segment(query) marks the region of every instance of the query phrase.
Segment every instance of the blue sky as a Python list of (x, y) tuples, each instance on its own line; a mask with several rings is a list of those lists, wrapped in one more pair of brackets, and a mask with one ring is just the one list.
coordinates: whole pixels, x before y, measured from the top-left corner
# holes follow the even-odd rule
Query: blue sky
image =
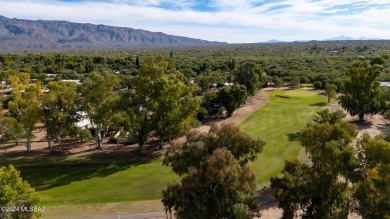
[(208, 40), (235, 43), (248, 43), (265, 41), (271, 39), (276, 39), (288, 41), (301, 40), (319, 40), (344, 35), (354, 37), (370, 37), (390, 39), (390, 0), (197, 0), (77, 0), (0, 0), (0, 15), (12, 18), (55, 20), (66, 20), (74, 22), (101, 24), (129, 27)]

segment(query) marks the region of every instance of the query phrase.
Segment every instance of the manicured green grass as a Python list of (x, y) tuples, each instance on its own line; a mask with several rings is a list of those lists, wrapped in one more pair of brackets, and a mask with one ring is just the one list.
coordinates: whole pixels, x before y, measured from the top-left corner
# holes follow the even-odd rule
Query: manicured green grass
[(163, 166), (161, 160), (155, 160), (150, 162), (128, 163), (124, 162), (116, 163), (97, 163), (85, 164), (81, 163), (75, 164), (50, 165), (42, 166), (21, 167), (22, 174), (23, 178), (29, 181), (35, 189), (39, 191), (46, 205), (61, 205), (76, 204), (99, 203), (118, 202), (140, 200), (148, 200), (161, 198), (161, 191), (168, 183), (178, 178), (171, 172), (170, 168)]
[[(126, 202), (142, 200), (155, 200), (161, 198), (161, 192), (168, 183), (178, 179), (168, 167), (163, 166), (160, 158), (156, 157), (148, 159), (131, 158), (123, 154), (115, 155), (99, 155), (80, 158), (64, 158), (52, 159), (46, 158), (38, 159), (36, 163), (32, 160), (27, 161), (27, 165), (21, 160), (14, 160), (24, 179), (29, 181), (41, 194), (45, 205), (52, 209), (58, 206), (89, 206), (95, 204)], [(268, 104), (255, 112), (240, 125), (242, 129), (253, 136), (264, 138), (267, 142), (263, 152), (251, 165), (257, 176), (257, 184), (267, 183), (270, 177), (278, 175), (282, 169), (286, 159), (292, 159), (296, 157), (300, 148), (298, 141), (292, 139), (311, 119), (320, 106), (324, 104), (326, 100), (319, 97), (318, 92), (302, 90), (280, 90), (266, 93)], [(55, 214), (55, 209), (51, 213)]]
[(326, 100), (320, 97), (316, 91), (298, 90), (279, 90), (266, 93), (269, 103), (264, 107), (258, 110), (240, 124), (241, 129), (255, 137), (259, 137), (267, 141), (263, 151), (259, 156), (256, 161), (252, 162), (251, 166), (257, 177), (257, 184), (268, 184), (270, 177), (278, 175), (284, 167), (285, 160), (290, 160), (297, 157), (300, 147), (296, 134), (311, 120), (315, 112), (319, 110), (320, 106), (325, 105)]

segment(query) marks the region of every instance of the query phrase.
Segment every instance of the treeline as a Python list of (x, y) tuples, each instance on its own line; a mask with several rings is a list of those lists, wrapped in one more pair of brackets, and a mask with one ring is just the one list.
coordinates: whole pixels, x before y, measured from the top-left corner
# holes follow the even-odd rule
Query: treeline
[(182, 135), (191, 128), (200, 104), (200, 99), (193, 96), (197, 87), (186, 81), (184, 76), (168, 65), (162, 56), (158, 57), (150, 57), (146, 64), (140, 67), (139, 73), (131, 80), (133, 89), (117, 90), (116, 88), (119, 82), (117, 75), (110, 72), (92, 72), (77, 87), (75, 83), (60, 81), (51, 81), (44, 87), (41, 81), (30, 81), (30, 75), (26, 73), (11, 75), (7, 78), (11, 85), (11, 95), (4, 98), (5, 115), (1, 116), (0, 123), (1, 131), (6, 137), (15, 139), (19, 144), (21, 138), (27, 138), (26, 145), (27, 151), (31, 151), (31, 142), (32, 132), (37, 122), (43, 122), (47, 134), (48, 144), (50, 149), (52, 139), (56, 139), (58, 144), (61, 145), (61, 137), (66, 133), (72, 132), (77, 135), (90, 136), (75, 125), (78, 121), (85, 119), (89, 121), (92, 132), (96, 139), (98, 148), (100, 148), (104, 137), (110, 132), (115, 131), (130, 132), (138, 143), (141, 151), (145, 142), (152, 134), (160, 139), (161, 145), (165, 141)]
[[(149, 56), (140, 64), (139, 59), (135, 57), (136, 74), (129, 77), (128, 86), (124, 88), (120, 84), (123, 77), (115, 72), (107, 71), (102, 65), (90, 73), (83, 72), (81, 79), (72, 81), (82, 85), (60, 80), (61, 76), (42, 81), (38, 79), (32, 79), (33, 72), (3, 70), (3, 105), (6, 113), (1, 120), (0, 125), (4, 139), (15, 139), (19, 144), (21, 138), (26, 138), (27, 151), (31, 151), (31, 138), (35, 125), (39, 122), (43, 122), (47, 135), (48, 145), (51, 149), (51, 142), (55, 139), (60, 146), (62, 135), (71, 135), (86, 138), (91, 137), (88, 132), (75, 126), (78, 121), (87, 119), (91, 125), (92, 134), (96, 137), (98, 149), (102, 147), (101, 143), (103, 139), (109, 132), (120, 131), (130, 138), (137, 141), (141, 150), (151, 134), (159, 138), (161, 148), (164, 141), (169, 141), (182, 135), (192, 127), (200, 124), (198, 120), (202, 120), (206, 116), (216, 115), (220, 116), (226, 111), (227, 116), (231, 116), (235, 110), (243, 104), (248, 96), (253, 96), (257, 90), (265, 84), (266, 76), (258, 64), (249, 61), (236, 66), (227, 78), (217, 75), (220, 79), (216, 82), (213, 77), (201, 75), (195, 80), (187, 77), (175, 68), (173, 61), (162, 56)], [(69, 66), (66, 62), (58, 66)], [(4, 63), (10, 62), (3, 58)]]
[[(339, 86), (346, 77), (343, 70), (353, 61), (362, 60), (381, 62), (388, 60), (390, 52), (389, 41), (352, 41), (318, 42), (313, 41), (304, 43), (257, 44), (241, 45), (233, 45), (199, 48), (180, 48), (117, 50), (112, 51), (86, 52), (49, 53), (29, 54), (25, 53), (17, 54), (0, 54), (0, 67), (1, 71), (0, 80), (4, 80), (8, 74), (13, 74), (21, 72), (29, 73), (32, 78), (38, 79), (44, 82), (54, 74), (57, 80), (66, 79), (84, 79), (88, 73), (106, 71), (118, 74), (119, 80), (117, 88), (131, 87), (131, 78), (138, 74), (141, 65), (145, 63), (148, 56), (163, 54), (171, 66), (175, 68), (189, 78), (201, 82), (201, 87), (210, 87), (215, 83), (220, 84), (233, 81), (233, 73), (239, 65), (248, 62), (252, 62), (259, 65), (265, 76), (262, 80), (265, 86), (278, 80), (288, 83), (298, 78), (301, 83), (313, 83), (319, 88), (325, 88), (326, 84), (331, 83)], [(385, 81), (390, 80), (389, 64), (384, 64), (380, 76), (380, 80)]]
[[(101, 148), (101, 140), (107, 132), (107, 127), (115, 127), (116, 132), (123, 127), (138, 141), (141, 149), (148, 136), (152, 133), (159, 137), (160, 141), (169, 140), (186, 132), (190, 126), (199, 124), (193, 115), (200, 121), (206, 116), (219, 115), (226, 111), (227, 116), (231, 116), (235, 109), (244, 103), (248, 96), (253, 96), (258, 88), (269, 86), (288, 86), (295, 88), (306, 83), (311, 83), (317, 88), (325, 88), (329, 99), (335, 96), (336, 92), (344, 91), (344, 84), (349, 78), (345, 70), (355, 59), (379, 66), (376, 78), (383, 80), (389, 79), (389, 49), (376, 41), (368, 42), (318, 42), (266, 45), (262, 44), (246, 45), (238, 45), (204, 48), (181, 48), (169, 50), (165, 49), (103, 52), (99, 55), (94, 53), (30, 54), (0, 54), (0, 78), (2, 82), (3, 94), (13, 94), (2, 99), (6, 114), (1, 127), (13, 127), (13, 132), (8, 128), (2, 131), (6, 138), (20, 139), (22, 128), (28, 143), (33, 125), (40, 121), (44, 122), (46, 128), (51, 126), (48, 122), (54, 119), (41, 116), (52, 114), (56, 110), (63, 112), (69, 109), (50, 109), (48, 96), (53, 99), (61, 90), (70, 89), (66, 94), (82, 94), (78, 97), (67, 98), (77, 105), (70, 110), (78, 112), (68, 120), (70, 125), (84, 117), (88, 117), (92, 122), (94, 128), (93, 135), (98, 136), (98, 147)], [(185, 100), (198, 96), (202, 99), (197, 99), (191, 118), (184, 116), (185, 123), (173, 134), (158, 128), (164, 126), (174, 128), (170, 121), (159, 121), (167, 118), (167, 112), (186, 111), (179, 105), (191, 103), (174, 102), (175, 98), (181, 100)], [(93, 121), (92, 117), (104, 117), (102, 112), (97, 116), (92, 115), (92, 110), (103, 106), (98, 102), (105, 101), (104, 97), (115, 99), (115, 103), (107, 102), (112, 117), (103, 121)], [(61, 134), (64, 130), (69, 134), (89, 137), (87, 132), (55, 125), (51, 129), (61, 129), (48, 134), (48, 139), (56, 139), (61, 144)], [(40, 110), (32, 116), (19, 112), (22, 103), (31, 107), (35, 104)], [(70, 79), (84, 84), (80, 87), (63, 85), (62, 79)], [(165, 53), (167, 58), (150, 61), (156, 52)], [(159, 86), (176, 87), (166, 91), (160, 90)], [(25, 117), (30, 118), (23, 127), (19, 127)], [(22, 99), (34, 100), (36, 95), (36, 102), (23, 103)], [(45, 86), (50, 91), (46, 94), (40, 92)], [(29, 91), (33, 97), (24, 97)], [(96, 106), (86, 102), (96, 101)], [(119, 109), (120, 113), (111, 112), (114, 109)], [(27, 85), (35, 80), (35, 86)], [(79, 104), (77, 99), (84, 99)], [(159, 119), (151, 117), (159, 115)], [(95, 97), (100, 93), (102, 97)], [(111, 125), (98, 125), (105, 123)], [(126, 122), (121, 117), (127, 118)], [(163, 81), (153, 81), (158, 79)], [(173, 108), (177, 105), (178, 109)], [(113, 117), (116, 121), (112, 122)]]
[(118, 74), (119, 82), (116, 88), (123, 88), (129, 86), (130, 81), (133, 76), (138, 74), (139, 67), (139, 58), (134, 55), (117, 55), (114, 57), (107, 57), (99, 55), (85, 55), (63, 54), (5, 54), (0, 56), (0, 80), (5, 81), (9, 75), (14, 75), (20, 73), (28, 73), (32, 79), (37, 79), (45, 83), (53, 79), (58, 80), (68, 79), (75, 80), (81, 80), (85, 78), (88, 73), (95, 72), (101, 72), (105, 71)]
[[(91, 72), (116, 74), (118, 81), (114, 86), (114, 90), (127, 89), (135, 89), (134, 79), (140, 74), (141, 66), (148, 65), (148, 57), (163, 54), (167, 57), (165, 61), (170, 69), (175, 69), (186, 77), (182, 78), (186, 84), (194, 83), (201, 89), (192, 92), (194, 96), (205, 96), (196, 117), (200, 120), (206, 116), (221, 114), (226, 109), (229, 116), (244, 102), (247, 95), (254, 95), (253, 90), (259, 87), (274, 86), (278, 88), (282, 86), (289, 86), (293, 88), (308, 84), (317, 88), (326, 89), (329, 97), (334, 97), (335, 91), (340, 92), (343, 88), (347, 75), (344, 70), (352, 62), (359, 60), (381, 65), (378, 78), (381, 82), (390, 80), (390, 70), (388, 61), (390, 50), (388, 46), (389, 41), (338, 41), (336, 42), (321, 42), (235, 45), (201, 48), (183, 48), (124, 50), (89, 52), (73, 52), (45, 54), (0, 54), (0, 80), (4, 81), (3, 88), (8, 86), (10, 77), (22, 73), (29, 74), (31, 79), (38, 79), (45, 85), (51, 81), (60, 81), (64, 79), (78, 80), (82, 82), (88, 78)], [(244, 85), (247, 93), (243, 96), (243, 88), (237, 85)], [(222, 88), (218, 95), (215, 90), (209, 88)]]
[[(44, 84), (39, 80), (31, 80), (30, 74), (23, 72), (7, 75), (6, 81), (10, 84), (4, 86), (8, 91), (3, 90), (3, 113), (0, 119), (0, 130), (4, 140), (13, 139), (19, 144), (25, 144), (20, 140), (25, 138), (27, 151), (31, 151), (31, 145), (32, 133), (37, 123), (42, 122), (47, 135), (48, 147), (52, 149), (52, 140), (56, 141), (60, 151), (62, 151), (61, 143), (63, 136), (75, 136), (82, 139), (89, 138), (93, 135), (97, 142), (97, 148), (101, 150), (104, 137), (117, 133), (113, 140), (117, 140), (121, 136), (137, 142), (141, 150), (148, 139), (152, 136), (159, 138), (161, 148), (165, 142), (181, 136), (193, 127), (198, 125), (204, 117), (216, 114), (219, 116), (226, 111), (227, 116), (231, 116), (235, 110), (243, 104), (248, 96), (253, 96), (258, 88), (262, 85), (261, 79), (264, 74), (257, 64), (249, 62), (239, 66), (234, 73), (234, 82), (215, 86), (221, 88), (212, 90), (200, 88), (195, 81), (190, 80), (177, 70), (171, 62), (162, 56), (149, 56), (139, 68), (137, 74), (131, 78), (131, 88), (118, 89), (120, 78), (116, 73), (104, 71), (88, 73), (83, 80), (70, 82), (66, 81), (50, 81)], [(91, 131), (75, 125), (80, 121), (84, 122)], [(11, 95), (4, 95), (7, 91)]]

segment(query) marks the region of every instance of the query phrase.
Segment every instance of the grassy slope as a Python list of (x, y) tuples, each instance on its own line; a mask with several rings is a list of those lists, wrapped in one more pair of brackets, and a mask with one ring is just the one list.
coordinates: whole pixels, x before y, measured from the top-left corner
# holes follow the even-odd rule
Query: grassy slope
[[(257, 175), (257, 184), (266, 184), (271, 176), (276, 176), (283, 168), (285, 160), (290, 160), (297, 157), (300, 148), (297, 139), (293, 136), (306, 125), (321, 105), (325, 104), (325, 99), (319, 97), (318, 93), (304, 90), (280, 90), (267, 93), (267, 97), (269, 100), (269, 104), (254, 113), (241, 124), (241, 129), (255, 137), (260, 137), (267, 141), (263, 153), (251, 165), (253, 170)], [(281, 96), (286, 97), (291, 98), (282, 98)]]
[[(23, 178), (29, 181), (41, 194), (50, 214), (58, 213), (55, 206), (62, 205), (64, 210), (69, 206), (92, 206), (96, 204), (119, 202), (130, 202), (140, 200), (160, 199), (162, 190), (170, 182), (178, 178), (166, 167), (161, 165), (161, 160), (156, 159), (132, 162), (123, 162), (123, 158), (119, 158), (122, 162), (114, 163), (118, 158), (112, 157), (101, 157), (97, 158), (89, 158), (88, 162), (78, 161), (68, 163), (59, 161), (47, 165), (44, 160), (39, 161), (39, 166), (20, 166)], [(297, 156), (300, 144), (296, 141), (288, 141), (288, 135), (295, 133), (304, 127), (318, 108), (326, 100), (319, 97), (317, 92), (311, 92), (303, 90), (281, 90), (267, 93), (269, 104), (254, 113), (241, 124), (242, 129), (254, 136), (261, 137), (267, 141), (264, 151), (252, 165), (253, 169), (257, 175), (257, 182), (261, 184), (266, 183), (270, 177), (279, 174), (286, 159), (291, 159)], [(292, 98), (280, 98), (275, 95), (288, 96)], [(156, 205), (151, 206), (145, 208), (150, 209)]]

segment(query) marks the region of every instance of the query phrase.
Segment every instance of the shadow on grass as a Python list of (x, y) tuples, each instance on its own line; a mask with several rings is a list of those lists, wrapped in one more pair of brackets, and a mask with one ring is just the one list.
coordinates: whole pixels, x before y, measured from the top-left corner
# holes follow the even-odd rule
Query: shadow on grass
[(105, 155), (94, 155), (86, 156), (81, 162), (69, 163), (53, 163), (45, 165), (23, 166), (16, 168), (21, 171), (21, 176), (30, 183), (32, 187), (39, 191), (46, 190), (55, 187), (66, 185), (76, 181), (87, 180), (96, 177), (104, 177), (126, 169), (140, 165), (149, 163), (154, 160), (159, 159), (160, 155), (148, 155), (130, 158), (126, 161), (119, 159), (115, 163), (115, 157), (109, 154)]
[(288, 136), (288, 140), (291, 141), (300, 141), (301, 133), (302, 132), (297, 132), (295, 133), (290, 133), (286, 136)]
[(314, 107), (315, 106), (322, 107), (327, 105), (327, 103), (325, 102), (320, 102), (312, 104), (309, 105)]

